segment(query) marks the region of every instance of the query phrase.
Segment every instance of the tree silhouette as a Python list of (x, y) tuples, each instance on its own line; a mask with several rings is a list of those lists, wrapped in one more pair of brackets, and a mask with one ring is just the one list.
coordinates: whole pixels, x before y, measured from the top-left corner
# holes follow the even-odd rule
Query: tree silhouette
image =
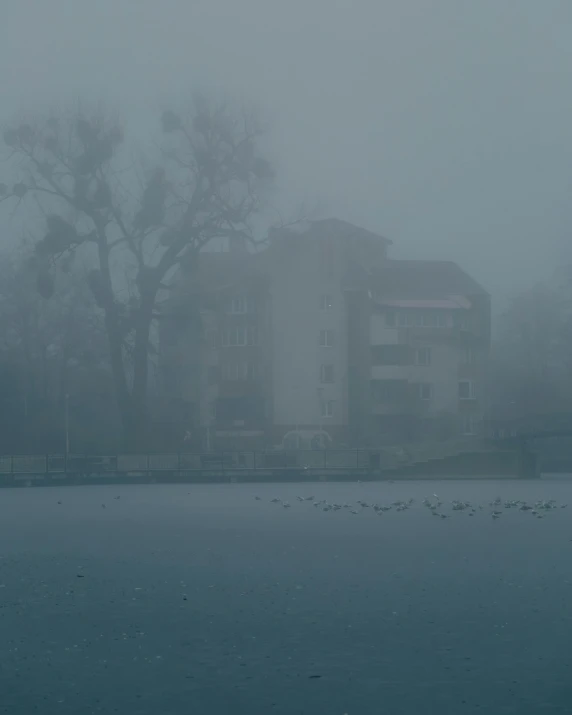
[(6, 129), (2, 137), (10, 152), (9, 165), (19, 176), (11, 188), (0, 184), (0, 200), (25, 206), (31, 196), (44, 213), (45, 233), (35, 246), (34, 265), (37, 289), (46, 300), (51, 299), (58, 270), (81, 251), (90, 267), (86, 280), (97, 304), (103, 312), (116, 398), (121, 415), (126, 448), (138, 449), (145, 445), (148, 434), (148, 411), (147, 406), (150, 338), (154, 321), (162, 319), (161, 299), (176, 268), (182, 264), (191, 272), (196, 268), (198, 252), (213, 238), (252, 237), (250, 220), (260, 209), (259, 187), (273, 178), (272, 167), (259, 151), (262, 128), (253, 112), (239, 111), (225, 102), (216, 104), (196, 95), (186, 114), (165, 111), (161, 118), (163, 138), (159, 159), (145, 177), (139, 190), (132, 189), (132, 173), (125, 169), (126, 155), (123, 131), (118, 122), (99, 111), (78, 110), (59, 117), (52, 116)]

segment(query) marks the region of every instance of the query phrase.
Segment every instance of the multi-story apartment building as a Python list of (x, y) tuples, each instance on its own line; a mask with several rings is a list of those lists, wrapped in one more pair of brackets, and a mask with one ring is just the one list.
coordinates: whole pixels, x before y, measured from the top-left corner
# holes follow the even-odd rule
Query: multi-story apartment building
[[(389, 439), (437, 439), (457, 434), (470, 435), (477, 434), (484, 410), (484, 392), (485, 374), (490, 343), (490, 300), (486, 292), (454, 263), (435, 261), (387, 261), (381, 268), (371, 271), (371, 291), (369, 299), (369, 355), (362, 356), (358, 376), (369, 375), (370, 408), (363, 431), (373, 438), (382, 435)], [(365, 344), (365, 336), (356, 336), (355, 345)]]
[(311, 223), (305, 231), (281, 230), (270, 234), (267, 248), (251, 254), (242, 243), (231, 244), (227, 252), (203, 253), (193, 274), (179, 274), (168, 312), (186, 315), (186, 321), (167, 321), (161, 332), (161, 365), (167, 397), (187, 407), (178, 413), (184, 416), (173, 432), (191, 434), (195, 443), (232, 447), (287, 445), (359, 445), (476, 433), (483, 408), (480, 388), (490, 341), (490, 300), (486, 292), (453, 262), (396, 261), (386, 257), (390, 240), (343, 222), (331, 219)]

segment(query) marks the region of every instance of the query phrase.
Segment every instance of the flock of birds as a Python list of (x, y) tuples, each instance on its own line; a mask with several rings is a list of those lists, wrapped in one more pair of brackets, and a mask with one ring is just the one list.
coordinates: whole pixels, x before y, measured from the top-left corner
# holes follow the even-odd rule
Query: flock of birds
[[(490, 516), (493, 520), (499, 519), (507, 509), (525, 512), (538, 519), (544, 518), (545, 514), (553, 510), (567, 508), (567, 503), (558, 504), (555, 500), (539, 500), (533, 503), (522, 500), (497, 498), (487, 504), (475, 504), (467, 501), (455, 500), (444, 503), (436, 493), (429, 497), (425, 497), (421, 503), (432, 515), (441, 519), (451, 518), (452, 513), (446, 513), (445, 509), (449, 508), (451, 512), (464, 512), (471, 516), (488, 508)], [(361, 499), (352, 504), (331, 502), (325, 499), (318, 500), (313, 496), (297, 496), (296, 500), (301, 503), (308, 502), (315, 508), (325, 512), (345, 510), (354, 515), (370, 509), (379, 516), (390, 511), (401, 512), (412, 508), (416, 503), (415, 499), (397, 500), (387, 504), (369, 503)], [(290, 509), (292, 504), (275, 496), (269, 501), (285, 509)], [(255, 500), (262, 501), (261, 496), (255, 496)]]

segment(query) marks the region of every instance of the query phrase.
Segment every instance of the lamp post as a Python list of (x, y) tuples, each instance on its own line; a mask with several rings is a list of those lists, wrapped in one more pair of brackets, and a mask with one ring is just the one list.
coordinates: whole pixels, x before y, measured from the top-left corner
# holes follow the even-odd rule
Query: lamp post
[(300, 431), (299, 408), (299, 392), (301, 389), (301, 384), (297, 381), (292, 384), (291, 388), (294, 401), (294, 409), (293, 413), (295, 418), (295, 422), (294, 426), (295, 430), (295, 441), (296, 449), (300, 449), (301, 447)]
[(66, 393), (65, 398), (65, 448), (66, 460), (70, 450), (69, 429), (69, 393)]
[(317, 390), (318, 405), (319, 427), (319, 443), (322, 444), (323, 440), (323, 422), (324, 416), (323, 412), (324, 408), (324, 388), (320, 387)]

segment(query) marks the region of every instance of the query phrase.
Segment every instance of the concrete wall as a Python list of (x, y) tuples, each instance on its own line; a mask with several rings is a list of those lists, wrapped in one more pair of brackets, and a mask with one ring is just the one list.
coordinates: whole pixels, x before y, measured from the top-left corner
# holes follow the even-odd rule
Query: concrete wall
[[(341, 284), (341, 265), (338, 245), (334, 239), (321, 241), (304, 237), (282, 238), (270, 249), (274, 252), (272, 279), (270, 283), (271, 301), (273, 421), (275, 425), (324, 427), (347, 425), (347, 350), (346, 309)], [(335, 382), (327, 384), (320, 383), (320, 367), (323, 363), (333, 365)], [(334, 330), (334, 347), (320, 347), (320, 330)], [(333, 417), (321, 417), (321, 399), (334, 401)], [(321, 295), (331, 295), (332, 309), (322, 310), (320, 305)]]

